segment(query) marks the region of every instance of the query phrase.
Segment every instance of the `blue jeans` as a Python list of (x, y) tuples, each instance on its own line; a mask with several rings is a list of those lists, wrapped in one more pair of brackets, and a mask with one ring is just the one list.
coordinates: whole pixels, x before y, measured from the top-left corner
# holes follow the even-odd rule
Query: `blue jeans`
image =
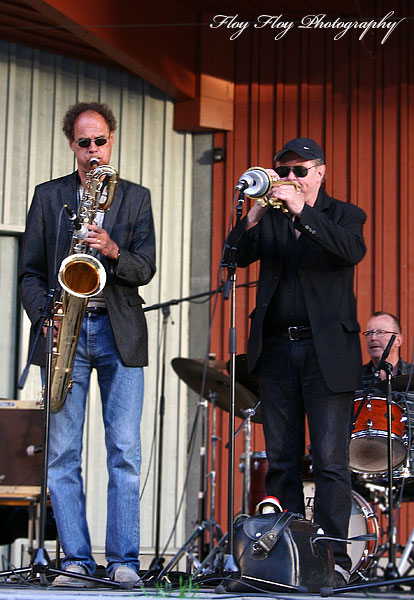
[[(316, 355), (313, 340), (291, 341), (286, 337), (275, 336), (267, 341), (257, 369), (260, 397), (262, 401), (263, 423), (269, 467), (266, 477), (266, 492), (279, 498), (284, 509), (305, 515), (302, 479), (305, 433), (305, 412), (308, 420), (312, 454), (313, 477), (315, 482), (314, 519), (324, 530), (327, 535), (344, 539), (348, 537), (348, 526), (352, 504), (352, 490), (349, 469), (349, 445), (351, 412), (353, 407), (353, 394), (332, 394), (325, 384)], [(332, 545), (336, 563), (349, 570), (351, 561), (347, 554), (345, 543), (335, 542)]]
[(108, 315), (85, 315), (78, 345), (73, 374), (73, 387), (62, 410), (58, 414), (51, 414), (48, 484), (59, 537), (65, 555), (62, 564), (63, 568), (75, 563), (84, 566), (90, 575), (94, 572), (96, 566), (92, 556), (91, 543), (86, 519), (85, 500), (81, 470), (82, 437), (87, 396), (92, 368), (96, 368), (100, 388), (107, 454), (107, 466), (109, 477), (107, 493), (107, 521), (105, 550), (108, 576), (112, 575), (117, 566), (126, 565), (138, 571), (139, 567), (138, 559), (140, 538), (139, 507), (141, 455), (140, 440), (140, 426), (143, 398), (143, 369), (127, 367), (122, 363), (116, 348)]

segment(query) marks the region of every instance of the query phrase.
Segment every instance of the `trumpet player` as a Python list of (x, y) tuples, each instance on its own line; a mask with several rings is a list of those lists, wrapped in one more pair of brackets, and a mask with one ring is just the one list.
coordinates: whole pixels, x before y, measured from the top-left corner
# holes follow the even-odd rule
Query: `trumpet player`
[[(155, 239), (149, 189), (121, 179), (118, 183), (110, 212), (97, 214), (97, 221), (87, 225), (86, 237), (83, 242), (101, 262), (106, 274), (106, 285), (97, 295), (89, 299), (83, 319), (73, 367), (73, 386), (61, 411), (51, 415), (48, 484), (59, 537), (64, 555), (61, 567), (69, 572), (56, 578), (52, 585), (79, 587), (91, 585), (87, 580), (71, 577), (70, 573), (93, 575), (95, 567), (86, 517), (85, 500), (81, 470), (82, 434), (87, 396), (92, 368), (96, 368), (100, 389), (107, 455), (108, 476), (106, 546), (107, 573), (113, 580), (133, 585), (139, 582), (139, 564), (140, 426), (143, 398), (143, 368), (147, 363), (147, 333), (138, 288), (149, 283), (155, 272)], [(63, 130), (77, 162), (77, 169), (74, 173), (37, 186), (28, 215), (23, 242), (19, 279), (21, 300), (34, 327), (39, 323), (45, 294), (56, 285), (57, 271), (71, 244), (72, 237), (63, 207), (68, 206), (76, 215), (80, 203), (87, 174), (91, 169), (91, 159), (96, 159), (98, 165), (109, 165), (115, 137), (116, 120), (108, 105), (96, 102), (81, 103), (70, 106), (63, 119)], [(40, 341), (34, 359), (34, 363), (44, 367), (45, 343)]]
[[(363, 235), (363, 227), (366, 217), (361, 208), (330, 197), (323, 187), (326, 171), (324, 152), (313, 139), (296, 138), (287, 142), (274, 158), (274, 168), (266, 170), (274, 184), (267, 196), (254, 203), (241, 224), (244, 229), (237, 251), (237, 264), (243, 267), (260, 260), (260, 275), (255, 308), (253, 312), (248, 347), (248, 368), (258, 376), (266, 449), (269, 466), (266, 478), (266, 494), (279, 498), (284, 509), (305, 515), (301, 476), (305, 442), (305, 413), (309, 424), (315, 487), (314, 519), (330, 537), (347, 538), (352, 496), (348, 464), (349, 428), (354, 389), (361, 379), (361, 352), (353, 286), (354, 266), (362, 260), (366, 250)], [(344, 542), (333, 542), (335, 561), (335, 587), (345, 585), (350, 575), (351, 561)], [(275, 199), (280, 199), (288, 210), (285, 214), (271, 205)], [(233, 231), (236, 239), (240, 234), (238, 228)]]

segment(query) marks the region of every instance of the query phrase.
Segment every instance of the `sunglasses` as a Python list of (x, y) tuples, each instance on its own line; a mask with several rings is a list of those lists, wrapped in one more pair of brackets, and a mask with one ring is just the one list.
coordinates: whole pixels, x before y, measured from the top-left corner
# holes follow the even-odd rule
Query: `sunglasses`
[(318, 165), (314, 165), (310, 167), (306, 167), (301, 165), (297, 165), (292, 167), (290, 166), (279, 166), (275, 168), (275, 172), (277, 173), (279, 177), (285, 178), (289, 175), (292, 170), (294, 174), (297, 177), (303, 178), (307, 176), (309, 170), (317, 166)]
[(86, 138), (82, 138), (75, 143), (82, 148), (88, 148), (92, 142), (97, 146), (102, 146), (106, 144), (109, 138), (109, 136), (107, 137), (99, 137), (94, 139)]

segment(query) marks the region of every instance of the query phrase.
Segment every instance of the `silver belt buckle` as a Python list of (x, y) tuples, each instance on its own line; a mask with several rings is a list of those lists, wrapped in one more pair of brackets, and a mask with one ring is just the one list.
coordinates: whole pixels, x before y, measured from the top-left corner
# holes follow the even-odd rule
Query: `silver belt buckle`
[(288, 335), (290, 340), (293, 341), (298, 341), (298, 338), (293, 336), (293, 333), (291, 332), (297, 332), (298, 328), (297, 326), (290, 326), (292, 327), (288, 327)]

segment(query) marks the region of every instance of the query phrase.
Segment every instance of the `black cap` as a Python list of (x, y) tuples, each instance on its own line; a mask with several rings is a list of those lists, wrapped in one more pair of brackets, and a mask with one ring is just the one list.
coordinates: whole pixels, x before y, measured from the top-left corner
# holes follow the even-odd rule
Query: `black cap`
[(321, 148), (313, 139), (305, 138), (294, 138), (286, 143), (284, 147), (274, 156), (274, 162), (280, 161), (283, 156), (288, 152), (293, 152), (307, 160), (320, 159), (324, 163), (325, 159), (323, 150)]

